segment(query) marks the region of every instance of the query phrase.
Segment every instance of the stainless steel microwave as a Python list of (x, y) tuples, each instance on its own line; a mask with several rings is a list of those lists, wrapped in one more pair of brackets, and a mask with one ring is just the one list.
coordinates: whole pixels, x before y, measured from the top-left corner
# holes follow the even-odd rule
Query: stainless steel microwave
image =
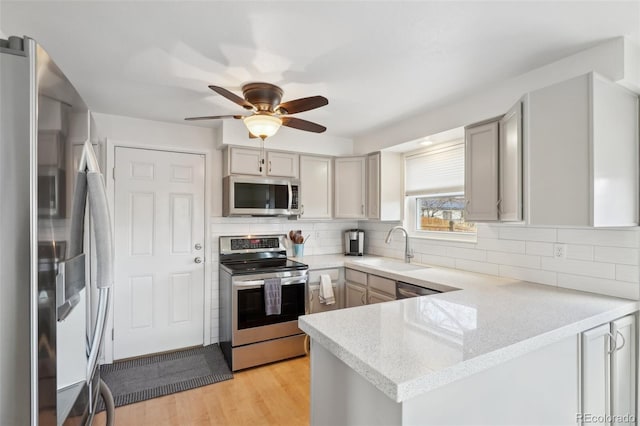
[(228, 176), (223, 179), (223, 216), (286, 216), (299, 215), (299, 194), (300, 184), (298, 179), (239, 176)]

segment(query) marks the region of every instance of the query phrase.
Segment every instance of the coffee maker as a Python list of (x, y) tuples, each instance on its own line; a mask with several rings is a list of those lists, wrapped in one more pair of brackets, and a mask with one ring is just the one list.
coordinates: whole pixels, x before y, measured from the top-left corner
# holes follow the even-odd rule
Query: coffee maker
[(345, 255), (356, 256), (362, 256), (364, 253), (364, 231), (357, 229), (351, 229), (344, 232), (345, 248)]

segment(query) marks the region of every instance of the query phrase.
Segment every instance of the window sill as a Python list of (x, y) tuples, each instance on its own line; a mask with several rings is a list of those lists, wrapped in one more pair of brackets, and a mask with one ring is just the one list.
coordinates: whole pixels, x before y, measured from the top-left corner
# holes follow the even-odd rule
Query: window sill
[(430, 240), (444, 241), (451, 242), (456, 242), (477, 243), (477, 233), (448, 233), (444, 234), (439, 232), (419, 231), (414, 231), (409, 234), (410, 238)]

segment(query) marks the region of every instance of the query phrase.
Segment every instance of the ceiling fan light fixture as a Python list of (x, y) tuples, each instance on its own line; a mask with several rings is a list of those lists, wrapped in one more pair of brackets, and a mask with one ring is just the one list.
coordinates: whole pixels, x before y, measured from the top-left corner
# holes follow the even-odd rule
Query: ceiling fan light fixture
[(249, 132), (254, 135), (261, 138), (263, 140), (276, 134), (282, 124), (282, 120), (278, 117), (264, 114), (258, 114), (246, 117), (243, 120), (243, 121)]

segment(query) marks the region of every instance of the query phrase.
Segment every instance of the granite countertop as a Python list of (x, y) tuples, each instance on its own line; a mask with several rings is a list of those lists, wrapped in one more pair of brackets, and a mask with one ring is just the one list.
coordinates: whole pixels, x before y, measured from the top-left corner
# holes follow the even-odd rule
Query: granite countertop
[(492, 276), (423, 265), (408, 266), (396, 260), (376, 257), (342, 259), (341, 265), (337, 256), (322, 261), (321, 256), (309, 256), (309, 265), (344, 266), (427, 287), (458, 290), (427, 296), (308, 315), (299, 318), (299, 326), (318, 344), (324, 347), (396, 402), (400, 402), (476, 373), (638, 310), (638, 301), (615, 298)]

